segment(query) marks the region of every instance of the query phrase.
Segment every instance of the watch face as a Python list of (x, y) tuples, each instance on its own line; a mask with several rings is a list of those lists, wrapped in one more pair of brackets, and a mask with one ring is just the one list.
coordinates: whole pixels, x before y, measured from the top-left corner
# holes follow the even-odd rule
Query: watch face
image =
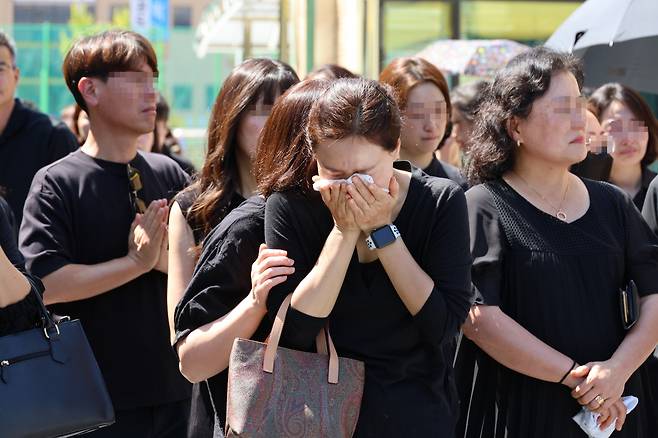
[(392, 230), (388, 227), (384, 227), (377, 230), (371, 233), (371, 237), (375, 244), (377, 248), (381, 248), (386, 246), (392, 243), (396, 238)]

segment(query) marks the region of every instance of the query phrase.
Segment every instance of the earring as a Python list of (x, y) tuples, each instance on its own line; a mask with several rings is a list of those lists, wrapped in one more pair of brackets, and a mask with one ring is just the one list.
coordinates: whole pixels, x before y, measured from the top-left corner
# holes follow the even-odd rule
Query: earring
[(522, 142), (519, 140), (518, 139), (516, 143), (518, 148), (520, 148), (522, 146)]

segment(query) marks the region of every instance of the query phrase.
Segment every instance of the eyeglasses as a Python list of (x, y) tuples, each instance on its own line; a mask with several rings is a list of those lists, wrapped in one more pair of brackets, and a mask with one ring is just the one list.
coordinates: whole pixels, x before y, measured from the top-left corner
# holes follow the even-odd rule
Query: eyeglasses
[(127, 166), (127, 170), (130, 188), (130, 196), (131, 204), (137, 213), (144, 214), (146, 210), (146, 205), (144, 201), (139, 197), (138, 193), (143, 187), (140, 174), (138, 170), (129, 164)]

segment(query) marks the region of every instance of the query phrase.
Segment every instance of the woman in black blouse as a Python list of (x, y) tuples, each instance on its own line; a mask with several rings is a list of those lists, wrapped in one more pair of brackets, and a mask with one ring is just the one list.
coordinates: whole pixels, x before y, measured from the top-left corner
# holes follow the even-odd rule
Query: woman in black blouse
[[(600, 414), (603, 428), (615, 422), (619, 437), (647, 438), (656, 436), (656, 420), (645, 362), (658, 341), (658, 243), (628, 196), (609, 184), (580, 179), (568, 171), (571, 165), (585, 158), (585, 102), (580, 93), (583, 76), (576, 58), (538, 47), (518, 56), (499, 72), (480, 109), (468, 175), (481, 184), (467, 192), (473, 261), (472, 281), (477, 291), (477, 301), (463, 327), (464, 334), (486, 353), (476, 353), (478, 368), (473, 386), (473, 364), (465, 360), (473, 345), (463, 339), (457, 359), (463, 408), (458, 436), (497, 438), (578, 438), (587, 436), (571, 418), (583, 407)], [(634, 279), (641, 297), (640, 318), (630, 331), (625, 332), (620, 318), (619, 289)], [(628, 417), (620, 396), (635, 395), (641, 402)]]
[(613, 158), (611, 171), (608, 180), (626, 192), (633, 200), (638, 209), (642, 209), (649, 185), (657, 174), (647, 167), (655, 161), (657, 156), (658, 128), (656, 121), (650, 108), (639, 93), (628, 87), (618, 83), (610, 83), (602, 86), (595, 91), (589, 99), (588, 107), (597, 118), (606, 132), (612, 144), (612, 148), (609, 152)]
[[(394, 163), (398, 153), (400, 125), (399, 111), (388, 86), (364, 79), (342, 79), (334, 82), (313, 106), (307, 131), (318, 169), (318, 181), (349, 178), (354, 173), (370, 174), (374, 183), (354, 177), (351, 184), (326, 182), (318, 195), (306, 195), (294, 187), (283, 185), (266, 200), (265, 233), (268, 246), (284, 249), (295, 262), (295, 271), (285, 283), (274, 288), (268, 297), (268, 311), (272, 318), (285, 297), (292, 293), (292, 304), (286, 318), (281, 343), (297, 349), (311, 349), (316, 335), (327, 320), (339, 355), (364, 361), (366, 366), (365, 386), (359, 419), (355, 433), (357, 437), (405, 436), (424, 437), (453, 437), (457, 403), (450, 360), (452, 342), (471, 304), (467, 217), (464, 195), (458, 185), (447, 179), (433, 178), (412, 169), (407, 162)], [(370, 235), (374, 249), (369, 249), (366, 240)]]
[[(180, 355), (181, 371), (192, 382), (207, 380), (213, 407), (218, 421), (214, 436), (221, 436), (221, 430), (225, 426), (227, 391), (227, 367), (233, 342), (236, 337), (264, 340), (271, 328), (265, 309), (266, 298), (271, 287), (284, 281), (294, 269), (293, 262), (284, 251), (264, 247), (264, 226), (265, 200), (263, 196), (257, 195), (251, 197), (229, 213), (204, 241), (203, 250), (191, 281), (175, 313), (176, 340), (174, 345)], [(310, 191), (310, 178), (315, 172), (315, 165), (304, 137), (304, 131), (311, 106), (327, 85), (318, 81), (306, 81), (292, 87), (278, 99), (264, 127), (256, 156), (255, 175), (261, 194), (268, 195), (285, 175), (302, 173), (308, 175), (308, 184), (299, 186), (301, 190)]]
[[(169, 218), (169, 266), (167, 288), (167, 303), (172, 343), (175, 338), (174, 313), (190, 281), (199, 253), (198, 248), (203, 240), (210, 232), (227, 214), (255, 192), (256, 184), (252, 171), (252, 163), (255, 154), (258, 137), (276, 98), (299, 80), (293, 69), (285, 63), (268, 59), (250, 59), (237, 66), (226, 79), (216, 98), (208, 126), (207, 153), (204, 164), (195, 182), (176, 196)], [(189, 437), (202, 438), (212, 434), (212, 411), (209, 395), (204, 382), (193, 385)]]
[[(35, 295), (31, 293), (31, 286), (23, 272), (24, 260), (17, 248), (15, 230), (12, 225), (11, 210), (6, 202), (0, 196), (0, 336), (30, 329), (36, 326), (40, 321), (40, 307)], [(33, 278), (34, 284), (42, 287), (39, 281)], [(39, 292), (43, 292), (42, 288)]]

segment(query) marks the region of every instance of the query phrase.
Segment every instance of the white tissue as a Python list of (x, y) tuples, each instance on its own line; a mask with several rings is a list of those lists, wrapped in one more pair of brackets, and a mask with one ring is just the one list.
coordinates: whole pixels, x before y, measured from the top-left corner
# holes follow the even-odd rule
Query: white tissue
[[(605, 430), (601, 430), (598, 425), (597, 421), (600, 415), (592, 412), (583, 406), (580, 412), (572, 418), (590, 438), (609, 438), (616, 428), (614, 422), (607, 428)], [(621, 399), (627, 409), (627, 414), (633, 411), (639, 402), (638, 398), (633, 396), (626, 396)]]
[[(320, 179), (314, 182), (313, 187), (314, 191), (320, 191), (321, 188), (335, 184), (339, 184), (344, 183), (349, 184), (353, 184), (352, 179), (356, 176), (360, 177), (364, 182), (370, 184), (374, 183), (374, 179), (370, 175), (366, 174), (355, 173), (346, 179), (333, 179), (335, 180), (327, 179)], [(383, 190), (388, 193), (388, 189), (381, 189)]]

